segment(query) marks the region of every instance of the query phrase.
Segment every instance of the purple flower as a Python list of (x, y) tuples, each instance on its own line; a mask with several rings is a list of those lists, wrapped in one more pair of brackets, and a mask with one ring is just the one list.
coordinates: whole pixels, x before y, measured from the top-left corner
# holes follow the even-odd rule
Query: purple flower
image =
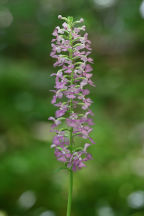
[(56, 119), (53, 117), (49, 117), (48, 120), (50, 120), (54, 121), (53, 127), (57, 126), (62, 123), (61, 122), (61, 121), (57, 119)]
[[(71, 17), (66, 18), (59, 15), (58, 18), (65, 21), (64, 22), (61, 27), (57, 26), (52, 34), (54, 37), (52, 40), (52, 50), (50, 55), (55, 59), (54, 67), (60, 67), (57, 73), (52, 73), (51, 76), (55, 76), (55, 83), (54, 90), (51, 91), (55, 94), (54, 95), (52, 100), (52, 104), (58, 108), (55, 113), (55, 117), (51, 117), (48, 119), (53, 121), (52, 128), (56, 128), (55, 130), (56, 134), (53, 139), (51, 147), (55, 149), (55, 155), (58, 161), (65, 163), (67, 168), (76, 171), (86, 166), (85, 162), (93, 158), (92, 157), (87, 151), (87, 150), (90, 145), (95, 143), (90, 136), (90, 132), (92, 131), (91, 125), (93, 125), (93, 120), (89, 117), (93, 115), (93, 113), (89, 108), (93, 100), (86, 96), (90, 93), (86, 86), (89, 85), (95, 86), (91, 79), (92, 77), (92, 68), (90, 64), (93, 63), (93, 59), (89, 56), (91, 53), (90, 40), (88, 40), (88, 33), (82, 33), (85, 31), (86, 25), (80, 26), (83, 21), (83, 18), (77, 21), (73, 22), (73, 18)], [(86, 140), (85, 146), (74, 147), (73, 142), (76, 136), (78, 136)], [(61, 127), (61, 123), (66, 126), (63, 128)], [(71, 133), (72, 140), (69, 139)]]
[(67, 110), (65, 109), (59, 109), (61, 110), (57, 110), (56, 113), (56, 118), (58, 118), (64, 115)]

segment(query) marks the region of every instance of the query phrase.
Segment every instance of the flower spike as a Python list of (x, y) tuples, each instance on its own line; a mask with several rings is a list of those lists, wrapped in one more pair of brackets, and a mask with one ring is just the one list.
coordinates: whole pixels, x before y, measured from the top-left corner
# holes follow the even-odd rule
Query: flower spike
[[(73, 21), (73, 17), (62, 17), (60, 14), (57, 19), (64, 20), (62, 27), (57, 26), (53, 33), (54, 38), (51, 45), (52, 47), (51, 55), (55, 60), (54, 67), (58, 67), (60, 68), (57, 73), (53, 73), (52, 76), (55, 76), (55, 85), (53, 90), (54, 94), (52, 101), (52, 104), (57, 107), (55, 117), (51, 117), (48, 119), (53, 121), (52, 130), (56, 132), (51, 147), (55, 149), (55, 155), (58, 161), (63, 162), (68, 169), (74, 171), (82, 168), (86, 166), (85, 162), (93, 158), (87, 151), (87, 150), (91, 143), (95, 143), (90, 136), (90, 132), (92, 131), (91, 125), (94, 125), (91, 117), (93, 114), (90, 108), (91, 103), (92, 105), (92, 100), (88, 96), (90, 91), (85, 87), (88, 85), (95, 86), (91, 79), (92, 75), (92, 69), (91, 65), (94, 61), (89, 56), (91, 52), (90, 42), (88, 39), (88, 34), (84, 33), (86, 28), (85, 25), (80, 24), (84, 22), (83, 18), (77, 21)], [(83, 146), (79, 145), (74, 141), (76, 136), (85, 140), (85, 144)], [(65, 128), (61, 128), (61, 124), (65, 124)]]

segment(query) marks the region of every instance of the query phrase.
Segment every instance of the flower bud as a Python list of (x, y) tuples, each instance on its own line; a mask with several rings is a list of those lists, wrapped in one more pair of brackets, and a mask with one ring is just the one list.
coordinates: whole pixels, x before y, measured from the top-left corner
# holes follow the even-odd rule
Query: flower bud
[(62, 16), (60, 15), (58, 15), (58, 19), (62, 19)]

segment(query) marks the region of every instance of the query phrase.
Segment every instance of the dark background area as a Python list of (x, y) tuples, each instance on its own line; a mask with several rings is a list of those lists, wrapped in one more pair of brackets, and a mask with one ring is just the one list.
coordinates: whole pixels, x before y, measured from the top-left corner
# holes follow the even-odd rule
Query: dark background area
[(0, 0), (0, 216), (64, 216), (66, 211), (68, 182), (68, 176), (66, 172), (60, 169), (61, 163), (57, 162), (50, 147), (53, 135), (49, 133), (50, 123), (47, 118), (54, 115), (55, 109), (51, 104), (52, 94), (48, 91), (54, 87), (54, 79), (49, 75), (54, 72), (53, 61), (50, 57), (52, 33), (54, 28), (62, 22), (56, 18), (59, 14), (79, 18), (83, 17), (85, 21), (93, 49), (92, 56), (94, 60), (93, 80), (97, 88), (90, 88), (93, 101), (92, 109), (95, 115), (92, 136), (96, 143), (89, 150), (93, 155), (93, 160), (87, 163), (87, 167), (76, 173), (74, 179), (74, 186), (72, 216), (144, 216), (144, 210), (144, 85), (144, 1), (140, 0), (17, 0)]

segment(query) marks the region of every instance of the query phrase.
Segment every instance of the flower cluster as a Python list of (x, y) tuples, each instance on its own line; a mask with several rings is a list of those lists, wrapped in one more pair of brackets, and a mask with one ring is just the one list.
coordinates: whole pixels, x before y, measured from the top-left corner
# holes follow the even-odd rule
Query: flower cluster
[[(55, 68), (57, 66), (61, 68), (55, 73), (51, 74), (51, 76), (55, 76), (55, 90), (51, 91), (55, 93), (51, 102), (58, 108), (55, 114), (55, 118), (51, 117), (48, 119), (53, 121), (52, 128), (56, 133), (53, 140), (51, 147), (55, 149), (55, 155), (58, 160), (65, 163), (66, 167), (75, 171), (85, 166), (84, 162), (91, 159), (93, 157), (87, 152), (87, 148), (91, 145), (88, 143), (95, 143), (89, 135), (92, 130), (91, 125), (93, 125), (92, 117), (90, 118), (93, 114), (89, 108), (92, 102), (92, 100), (88, 97), (89, 91), (86, 87), (87, 83), (88, 85), (95, 86), (91, 79), (92, 75), (92, 68), (90, 64), (94, 62), (89, 56), (91, 49), (90, 45), (91, 43), (88, 39), (88, 33), (80, 33), (85, 31), (85, 25), (80, 24), (84, 21), (82, 18), (79, 20), (74, 22), (72, 17), (63, 17), (59, 14), (58, 18), (64, 20), (61, 29), (58, 25), (55, 29), (53, 33), (54, 39), (52, 39), (52, 48), (51, 57), (55, 58), (57, 62), (53, 63)], [(81, 137), (87, 141), (83, 147), (79, 145), (75, 141), (76, 136)], [(63, 128), (59, 125), (65, 125)]]

